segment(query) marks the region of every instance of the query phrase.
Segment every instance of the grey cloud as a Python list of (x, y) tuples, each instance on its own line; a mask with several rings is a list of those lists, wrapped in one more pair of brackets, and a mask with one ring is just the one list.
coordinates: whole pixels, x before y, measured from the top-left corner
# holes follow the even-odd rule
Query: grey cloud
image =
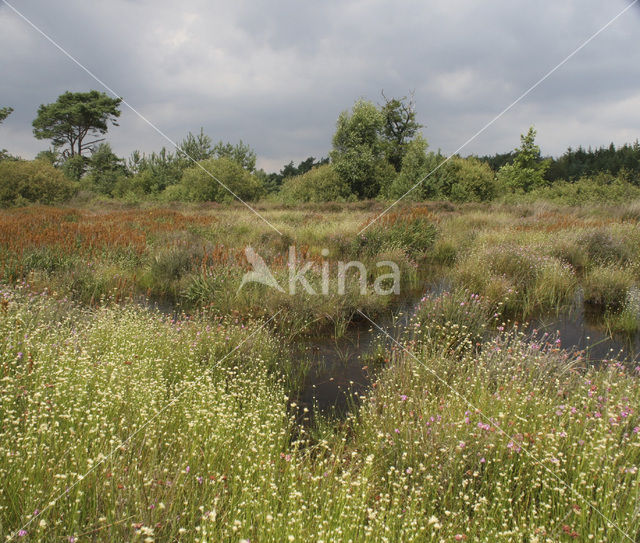
[[(274, 169), (289, 161), (327, 154), (338, 113), (362, 96), (380, 102), (380, 90), (394, 97), (414, 90), (420, 120), (431, 146), (450, 153), (628, 4), (621, 0), (604, 3), (593, 0), (525, 3), (502, 0), (486, 3), (471, 1), (339, 2), (260, 1), (231, 3), (190, 0), (183, 2), (117, 0), (107, 2), (24, 0), (15, 6), (174, 140), (202, 127), (215, 139), (244, 140), (256, 149), (261, 164)], [(506, 151), (517, 145), (519, 133), (535, 122), (544, 153), (559, 154), (568, 146), (620, 143), (637, 138), (640, 131), (640, 48), (636, 47), (640, 10), (634, 7), (463, 151), (482, 154)], [(4, 76), (0, 82), (0, 105), (14, 106), (15, 112), (0, 128), (0, 146), (27, 157), (48, 146), (31, 135), (31, 122), (40, 103), (49, 103), (66, 90), (104, 89), (0, 3), (0, 63)], [(126, 156), (135, 148), (149, 152), (169, 143), (124, 107), (120, 125), (109, 132), (109, 139), (118, 153)]]

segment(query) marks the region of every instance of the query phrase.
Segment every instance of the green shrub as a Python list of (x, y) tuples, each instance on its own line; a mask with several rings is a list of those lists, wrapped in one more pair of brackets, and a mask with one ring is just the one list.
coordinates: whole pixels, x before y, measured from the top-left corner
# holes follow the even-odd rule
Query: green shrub
[(547, 184), (544, 178), (544, 172), (533, 168), (522, 168), (512, 164), (507, 164), (500, 169), (497, 174), (497, 181), (502, 190), (518, 194), (530, 192), (535, 189), (539, 189)]
[(489, 165), (473, 157), (467, 158), (453, 157), (447, 165), (448, 167), (449, 175), (453, 177), (453, 181), (448, 188), (448, 192), (442, 195), (455, 202), (476, 202), (492, 200), (496, 196), (497, 186), (496, 188), (495, 176)]
[(181, 189), (173, 189), (172, 193), (182, 196), (189, 201), (205, 201), (226, 202), (233, 201), (236, 196), (243, 200), (253, 201), (258, 199), (264, 192), (264, 187), (258, 179), (229, 158), (201, 160), (197, 165), (189, 168), (184, 171), (180, 184)]
[(280, 191), (280, 196), (282, 200), (288, 203), (305, 202), (346, 201), (351, 195), (349, 187), (340, 177), (331, 165), (327, 164), (312, 169), (302, 175), (291, 177), (285, 180)]
[(597, 203), (608, 204), (622, 204), (640, 198), (640, 188), (624, 180), (615, 178), (611, 179), (602, 175), (591, 178), (582, 178), (574, 182), (556, 181), (550, 186), (536, 189), (525, 195), (521, 194), (508, 195), (503, 198), (507, 202), (521, 203), (542, 200), (572, 206)]
[(389, 186), (384, 196), (397, 199), (407, 193), (407, 198), (415, 200), (438, 199), (450, 200), (457, 202), (477, 202), (493, 200), (498, 192), (494, 174), (489, 165), (473, 157), (465, 158), (455, 156), (447, 160), (443, 155), (432, 153), (426, 154), (426, 142), (418, 140), (411, 143), (405, 156), (401, 172)]
[(183, 184), (179, 184), (167, 186), (160, 196), (161, 200), (168, 202), (172, 202), (189, 201), (189, 191)]
[(401, 171), (388, 186), (383, 186), (382, 195), (393, 200), (404, 196), (407, 200), (423, 200), (437, 198), (440, 192), (439, 188), (441, 171), (447, 164), (436, 170), (436, 167), (447, 158), (439, 153), (426, 152), (428, 145), (425, 139), (419, 136), (407, 144), (407, 150), (403, 158)]
[(32, 202), (51, 204), (67, 200), (77, 191), (77, 186), (65, 177), (63, 173), (44, 160), (35, 161), (0, 161), (0, 205), (5, 207)]
[(87, 169), (88, 159), (81, 155), (75, 155), (67, 158), (61, 165), (61, 170), (68, 179), (75, 181), (79, 181), (82, 177)]

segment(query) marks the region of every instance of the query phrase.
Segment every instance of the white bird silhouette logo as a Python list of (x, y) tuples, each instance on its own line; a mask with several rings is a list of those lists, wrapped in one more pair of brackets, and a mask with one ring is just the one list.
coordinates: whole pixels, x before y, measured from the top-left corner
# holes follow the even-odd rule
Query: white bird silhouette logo
[(245, 273), (242, 279), (241, 285), (238, 287), (238, 293), (246, 283), (255, 282), (263, 284), (274, 288), (281, 292), (285, 292), (283, 288), (279, 285), (262, 257), (256, 253), (252, 247), (248, 246), (245, 249), (245, 255), (253, 270)]

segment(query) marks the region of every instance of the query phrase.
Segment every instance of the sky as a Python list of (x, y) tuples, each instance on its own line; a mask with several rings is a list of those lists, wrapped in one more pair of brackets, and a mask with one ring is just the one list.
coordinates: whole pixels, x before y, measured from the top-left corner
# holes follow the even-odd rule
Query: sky
[[(640, 139), (640, 1), (632, 7), (475, 138), (475, 134), (633, 2), (629, 0), (542, 0), (534, 2), (507, 0), (350, 1), (264, 0), (245, 1), (85, 0), (8, 0), (10, 4), (147, 120), (123, 104), (118, 126), (110, 129), (107, 137), (117, 155), (127, 157), (135, 149), (148, 153), (179, 140), (201, 128), (216, 141), (245, 142), (257, 152), (259, 167), (276, 172), (287, 162), (328, 155), (338, 115), (361, 97), (382, 104), (382, 90), (387, 97), (400, 97), (413, 93), (417, 116), (431, 149), (450, 154), (464, 145), (459, 154), (492, 154), (511, 150), (519, 144), (519, 135), (534, 124), (543, 154), (558, 156), (569, 147), (620, 144)], [(40, 104), (52, 102), (64, 91), (107, 90), (0, 0), (0, 106), (12, 106), (15, 112), (0, 126), (0, 147), (28, 159), (50, 144), (34, 138), (31, 123)]]

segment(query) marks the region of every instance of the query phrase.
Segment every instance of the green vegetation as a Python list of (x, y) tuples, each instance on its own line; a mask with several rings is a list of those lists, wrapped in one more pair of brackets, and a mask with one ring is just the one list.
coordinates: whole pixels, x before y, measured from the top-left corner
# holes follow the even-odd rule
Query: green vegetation
[[(214, 143), (203, 131), (188, 134), (176, 150), (119, 158), (106, 141), (85, 142), (86, 134), (104, 135), (119, 113), (119, 101), (93, 91), (67, 94), (39, 110), (35, 132), (55, 145), (32, 161), (0, 156), (0, 259), (0, 538), (22, 541), (275, 541), (637, 541), (640, 479), (640, 368), (629, 359), (597, 361), (579, 351), (562, 349), (562, 337), (521, 333), (532, 318), (576, 312), (600, 330), (635, 342), (640, 328), (640, 187), (637, 145), (587, 152), (570, 150), (557, 160), (542, 157), (532, 127), (513, 153), (491, 157), (449, 157), (431, 151), (419, 128), (412, 97), (386, 99), (381, 107), (363, 99), (339, 116), (329, 159), (309, 158), (270, 174), (256, 168), (256, 155), (247, 144)], [(321, 413), (307, 396), (320, 352), (334, 345), (345, 375), (355, 369), (371, 382), (350, 397), (343, 412)], [(268, 282), (244, 281), (263, 262), (270, 269)], [(358, 356), (354, 363), (341, 348), (350, 341)], [(380, 333), (369, 319), (387, 325), (392, 337)], [(252, 202), (256, 215), (235, 199)]]
[(312, 169), (300, 175), (287, 178), (284, 182), (280, 191), (280, 196), (283, 202), (292, 203), (338, 201), (344, 201), (350, 198), (351, 192), (348, 185), (343, 181), (335, 170), (330, 165), (326, 164)]
[[(376, 377), (376, 387), (359, 397), (359, 406), (341, 423), (318, 422), (313, 428), (296, 423), (296, 407), (283, 376), (291, 365), (282, 341), (260, 321), (182, 319), (173, 321), (145, 309), (113, 306), (90, 310), (18, 289), (3, 289), (0, 325), (2, 360), (0, 454), (0, 532), (25, 540), (266, 541), (408, 541), (477, 540), (512, 541), (570, 538), (618, 541), (637, 535), (635, 500), (637, 496), (640, 428), (636, 407), (640, 401), (637, 371), (615, 364), (584, 370), (581, 359), (559, 350), (552, 338), (544, 344), (529, 343), (515, 331), (479, 342), (486, 303), (475, 296), (457, 297), (442, 303), (435, 299), (422, 306), (406, 348), (394, 350)], [(470, 332), (450, 327), (443, 315), (466, 323)], [(429, 313), (443, 317), (431, 328)]]
[(116, 119), (120, 116), (119, 104), (123, 101), (119, 98), (112, 98), (104, 93), (93, 90), (88, 92), (66, 92), (58, 97), (55, 103), (40, 106), (36, 118), (33, 122), (34, 136), (39, 139), (49, 139), (56, 148), (66, 146), (65, 156), (82, 156), (84, 151), (91, 149), (92, 145), (102, 139), (86, 142), (84, 138), (107, 134), (109, 122), (117, 127)]
[[(293, 208), (287, 204), (260, 204), (259, 213), (283, 235), (238, 204), (195, 204), (167, 207), (149, 206), (62, 208), (28, 207), (5, 211), (0, 217), (0, 277), (7, 282), (26, 281), (37, 290), (47, 289), (90, 305), (104, 301), (147, 298), (193, 311), (205, 309), (220, 316), (234, 312), (247, 318), (267, 317), (279, 309), (284, 311), (276, 326), (298, 337), (353, 319), (357, 308), (366, 308), (373, 315), (385, 314), (397, 302), (397, 295), (372, 296), (374, 281), (390, 271), (377, 262), (392, 261), (400, 267), (400, 292), (409, 293), (441, 278), (484, 298), (505, 318), (521, 320), (571, 307), (580, 298), (607, 323), (628, 307), (627, 298), (639, 280), (640, 243), (637, 206), (573, 208), (536, 205), (401, 203), (380, 218), (383, 202), (307, 203)], [(328, 266), (328, 296), (306, 295), (304, 287), (293, 297), (261, 284), (240, 286), (244, 273), (250, 269), (244, 250), (249, 245), (265, 260), (280, 285), (288, 285), (289, 247), (295, 247), (295, 262), (311, 266), (305, 276), (315, 293), (323, 291), (323, 265)], [(337, 295), (339, 262), (360, 261), (366, 269), (367, 293), (360, 294), (360, 273), (354, 269), (345, 278), (346, 296)], [(6, 161), (0, 164), (0, 171), (38, 164), (47, 171), (60, 173), (45, 162), (34, 163)], [(221, 187), (195, 166), (188, 173), (214, 191)], [(242, 180), (252, 176), (227, 159), (208, 159), (212, 163), (233, 167)], [(324, 171), (334, 180), (326, 165), (291, 180), (313, 180)]]
[[(117, 156), (101, 137), (87, 143), (86, 138), (106, 134), (109, 124), (117, 125), (121, 99), (113, 99), (96, 90), (84, 93), (63, 93), (55, 103), (40, 106), (33, 124), (36, 138), (52, 140), (53, 148), (39, 153), (38, 158), (53, 165), (72, 181), (78, 181), (86, 198), (113, 198), (132, 203), (145, 200), (158, 202), (227, 202), (235, 198), (232, 192), (243, 200), (256, 201), (263, 199), (290, 204), (361, 200), (366, 199), (393, 200), (401, 198), (412, 201), (444, 200), (458, 203), (496, 201), (511, 203), (545, 201), (568, 205), (583, 205), (626, 202), (640, 196), (640, 148), (637, 143), (616, 149), (613, 145), (593, 151), (570, 150), (557, 159), (543, 157), (535, 141), (536, 131), (532, 126), (521, 138), (521, 145), (512, 152), (491, 157), (447, 157), (440, 152), (428, 151), (428, 144), (417, 121), (413, 96), (387, 99), (379, 106), (365, 99), (356, 100), (352, 108), (339, 114), (329, 157), (318, 160), (311, 156), (295, 165), (292, 160), (277, 173), (256, 169), (256, 153), (245, 143), (214, 142), (201, 128), (198, 134), (190, 133), (172, 150), (162, 149), (147, 155), (135, 150), (127, 160)], [(26, 198), (22, 200), (10, 199), (1, 205), (44, 201)], [(11, 113), (12, 108), (1, 108), (0, 122)], [(1, 151), (0, 160), (17, 160), (6, 151)]]
[(6, 207), (23, 205), (30, 202), (35, 202), (45, 204), (52, 204), (68, 200), (77, 190), (77, 186), (72, 182), (61, 172), (45, 161), (25, 161), (3, 160), (0, 163), (0, 206)]
[(207, 201), (220, 202), (226, 202), (233, 201), (236, 197), (242, 200), (254, 201), (260, 197), (262, 188), (258, 180), (254, 177), (238, 163), (228, 158), (221, 158), (204, 160), (186, 169), (182, 175), (180, 183), (167, 187), (162, 196), (168, 200), (177, 200), (203, 202)]

